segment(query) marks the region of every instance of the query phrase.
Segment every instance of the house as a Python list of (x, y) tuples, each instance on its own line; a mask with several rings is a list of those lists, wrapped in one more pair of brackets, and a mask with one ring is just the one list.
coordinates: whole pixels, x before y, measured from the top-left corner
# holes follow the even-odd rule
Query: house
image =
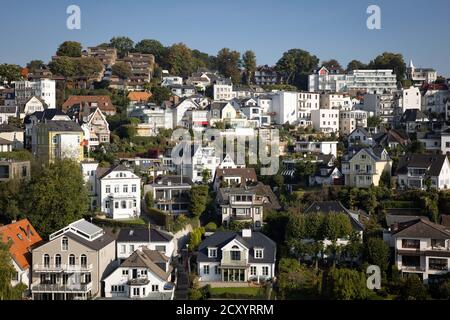
[(449, 88), (446, 84), (442, 83), (443, 84), (437, 84), (427, 83), (420, 88), (422, 93), (421, 110), (425, 112), (445, 115), (447, 118), (448, 110), (446, 110), (447, 102), (450, 97), (450, 92)]
[(103, 112), (98, 108), (97, 108), (85, 118), (84, 116), (80, 123), (84, 134), (84, 140), (87, 141), (87, 147), (92, 150), (98, 148), (102, 144), (110, 142), (110, 134), (109, 125)]
[(213, 102), (209, 107), (211, 120), (210, 118), (210, 126), (215, 126), (213, 125), (217, 122), (225, 122), (230, 120), (236, 118), (237, 114), (237, 110), (233, 107), (231, 103), (227, 102)]
[(200, 245), (198, 250), (197, 259), (199, 281), (202, 283), (214, 282), (233, 283), (252, 281), (262, 282), (271, 280), (275, 278), (276, 247), (276, 243), (260, 232), (245, 229), (239, 232), (226, 231), (216, 232), (205, 239)]
[(328, 133), (334, 133), (339, 134), (339, 109), (320, 109), (318, 110), (311, 110), (311, 119), (314, 129), (319, 132)]
[(220, 163), (220, 157), (216, 153), (216, 149), (214, 146), (210, 147), (204, 147), (195, 143), (194, 145), (191, 145), (191, 153), (192, 157), (190, 163), (183, 163), (182, 175), (184, 174), (191, 179), (193, 183), (201, 182), (204, 180), (203, 176), (206, 171), (209, 175), (207, 182), (212, 181), (214, 172)]
[(180, 98), (185, 98), (193, 96), (196, 94), (196, 88), (195, 86), (178, 84), (172, 84), (167, 87), (171, 90), (172, 94)]
[(169, 264), (170, 260), (160, 252), (143, 248), (138, 249), (122, 262), (119, 267), (104, 279), (105, 298), (135, 299), (158, 300), (174, 300), (175, 283), (171, 282), (173, 267)]
[(248, 185), (236, 187), (230, 187), (220, 188), (216, 197), (217, 212), (221, 215), (222, 223), (225, 227), (229, 226), (232, 221), (250, 224), (253, 228), (258, 229), (262, 228), (264, 217), (264, 210), (279, 210), (281, 207), (276, 196), (273, 192), (270, 187), (262, 183), (258, 183), (253, 185)]
[(49, 236), (49, 241), (37, 247), (32, 250), (32, 283), (31, 288), (33, 300), (83, 300), (100, 297), (102, 292), (101, 281), (111, 270), (115, 263), (116, 258), (114, 238), (104, 232), (104, 230), (81, 218)]
[(98, 196), (97, 203), (100, 211), (106, 214), (106, 216), (112, 219), (133, 219), (139, 217), (141, 212), (141, 179), (129, 169), (120, 164), (107, 168), (98, 167), (96, 171), (97, 187), (97, 192)]
[(33, 81), (18, 81), (14, 82), (14, 86), (16, 103), (22, 111), (26, 103), (29, 102), (32, 97), (35, 97), (43, 100), (49, 109), (56, 109), (56, 81), (49, 79), (40, 79)]
[(419, 87), (426, 83), (432, 83), (436, 81), (437, 79), (437, 71), (431, 68), (416, 68), (414, 65), (412, 60), (410, 60), (410, 62), (409, 66), (406, 71), (406, 73), (407, 79), (411, 80), (415, 86), (419, 86)]
[(12, 150), (14, 150), (23, 149), (24, 145), (24, 133), (23, 129), (18, 128), (12, 125), (4, 123), (5, 124), (0, 124), (0, 139), (6, 140), (11, 142)]
[(31, 250), (42, 242), (42, 239), (27, 219), (25, 219), (18, 221), (13, 221), (11, 224), (0, 226), (0, 241), (10, 244), (9, 250), (15, 272), (10, 285), (15, 286), (20, 283), (25, 284), (29, 290), (31, 283), (31, 276), (30, 271), (32, 264)]
[(57, 109), (46, 109), (43, 111), (34, 113), (25, 117), (24, 119), (25, 131), (25, 139), (24, 143), (26, 148), (31, 148), (32, 142), (31, 143), (33, 127), (39, 123), (49, 120), (71, 121), (71, 119), (68, 115), (61, 111)]
[(339, 130), (341, 135), (347, 135), (354, 131), (355, 129), (359, 128), (363, 128), (367, 127), (367, 123), (368, 113), (363, 110), (352, 109), (348, 110), (340, 110), (339, 115), (340, 119), (339, 120)]
[(151, 192), (154, 202), (154, 208), (173, 214), (187, 214), (190, 201), (189, 193), (193, 182), (188, 177), (178, 176), (163, 176), (158, 178), (150, 185), (146, 185), (143, 193)]
[(82, 54), (83, 57), (91, 57), (96, 58), (101, 61), (104, 66), (111, 66), (115, 64), (117, 59), (117, 49), (115, 48), (97, 46), (95, 47), (90, 47), (83, 51)]
[(364, 128), (357, 128), (351, 132), (348, 136), (347, 139), (349, 147), (358, 146), (365, 146), (370, 147), (374, 146), (374, 141), (372, 135), (373, 134), (369, 132)]
[(154, 104), (148, 103), (146, 104), (137, 104), (128, 109), (129, 111), (129, 117), (137, 118), (141, 120), (141, 123), (138, 124), (136, 128), (136, 136), (156, 136), (161, 129), (173, 129), (173, 111), (169, 108), (163, 108)]
[(67, 113), (70, 111), (74, 113), (78, 113), (83, 112), (84, 109), (88, 109), (88, 113), (98, 108), (106, 115), (111, 116), (116, 114), (116, 108), (113, 104), (110, 97), (105, 95), (104, 96), (100, 95), (96, 96), (71, 96), (66, 100), (62, 106), (62, 111)]
[(117, 244), (117, 257), (121, 263), (122, 262), (133, 254), (138, 248), (158, 251), (170, 259), (176, 255), (177, 249), (176, 239), (170, 234), (164, 231), (153, 228), (121, 228), (116, 240)]
[(151, 54), (146, 54), (134, 52), (128, 52), (123, 59), (117, 59), (117, 62), (122, 62), (128, 64), (131, 68), (132, 74), (129, 78), (124, 81), (120, 79), (111, 78), (111, 82), (110, 87), (115, 88), (122, 89), (130, 91), (144, 91), (146, 86), (152, 79), (156, 63), (155, 62), (155, 56)]
[(332, 158), (333, 160), (323, 163), (318, 163), (316, 171), (313, 175), (309, 176), (309, 186), (320, 185), (338, 185), (343, 184), (343, 175), (338, 168), (334, 163), (336, 158), (333, 155)]
[(346, 156), (342, 163), (342, 174), (344, 174), (346, 186), (361, 188), (369, 188), (371, 185), (378, 186), (383, 173), (391, 175), (392, 161), (385, 149), (377, 147), (378, 148), (363, 148), (358, 151), (354, 150), (354, 153)]
[(400, 123), (407, 133), (416, 133), (417, 131), (426, 130), (429, 123), (429, 118), (421, 111), (417, 109), (407, 109), (403, 114), (400, 120)]
[(219, 165), (218, 168), (221, 169), (228, 169), (241, 168), (245, 168), (245, 164), (236, 164), (233, 158), (228, 154), (226, 154), (222, 161)]
[(422, 279), (424, 283), (430, 283), (437, 281), (450, 271), (450, 229), (438, 224), (433, 223), (425, 219), (421, 218), (392, 226), (391, 232), (395, 247), (395, 264), (398, 269), (403, 275), (416, 274)]
[(7, 125), (9, 117), (10, 118), (14, 118), (18, 116), (18, 107), (16, 106), (6, 106), (0, 105), (0, 125), (6, 123)]
[(0, 152), (9, 152), (13, 151), (12, 144), (13, 146), (13, 142), (12, 141), (1, 138), (0, 139)]
[(398, 181), (398, 186), (401, 188), (426, 189), (428, 184), (431, 187), (440, 190), (447, 189), (450, 185), (450, 170), (449, 161), (446, 155), (409, 154), (400, 158), (397, 168), (396, 173)]
[(225, 100), (230, 100), (234, 98), (233, 93), (233, 85), (231, 81), (231, 78), (219, 78), (215, 80), (214, 79), (213, 90), (213, 99), (216, 101)]
[(173, 85), (183, 85), (183, 78), (178, 76), (164, 75), (162, 77), (161, 87), (169, 87)]
[(307, 141), (297, 140), (295, 143), (294, 151), (299, 153), (306, 154), (316, 153), (317, 154), (330, 154), (337, 157), (337, 149), (338, 141)]
[(133, 91), (135, 92), (130, 92), (127, 97), (128, 97), (131, 106), (138, 104), (146, 103), (149, 102), (150, 98), (152, 97), (152, 93), (146, 92), (145, 91), (143, 92)]
[(374, 134), (373, 135), (373, 139), (376, 145), (393, 150), (399, 149), (404, 151), (411, 142), (408, 135), (404, 131), (400, 129), (391, 129)]
[(30, 171), (30, 161), (24, 161), (8, 159), (0, 159), (0, 182), (5, 182), (11, 180), (11, 179), (26, 180), (30, 179), (31, 176)]
[(276, 71), (275, 67), (271, 67), (267, 65), (263, 65), (265, 66), (258, 66), (255, 71), (253, 76), (253, 80), (252, 81), (257, 85), (272, 85), (279, 84), (283, 83), (283, 76)]
[(250, 184), (257, 182), (257, 176), (254, 168), (220, 168), (220, 167), (216, 169), (214, 179), (213, 185), (213, 189), (217, 192), (221, 188), (226, 186), (233, 187)]
[(44, 100), (41, 99), (37, 97), (33, 96), (29, 100), (25, 102), (21, 109), (19, 110), (20, 118), (23, 119), (28, 115), (32, 114), (35, 112), (41, 112), (48, 108), (48, 107)]
[(187, 126), (184, 120), (186, 120), (186, 114), (188, 110), (192, 110), (201, 109), (201, 108), (194, 99), (192, 99), (186, 98), (181, 101), (172, 108), (173, 116), (173, 128), (180, 127), (178, 126), (186, 127), (188, 127)]
[(82, 143), (83, 139), (83, 131), (79, 124), (71, 121), (51, 120), (36, 124), (32, 130), (32, 152), (40, 161), (49, 163), (57, 159), (69, 158), (79, 162), (83, 160), (84, 156), (84, 148)]

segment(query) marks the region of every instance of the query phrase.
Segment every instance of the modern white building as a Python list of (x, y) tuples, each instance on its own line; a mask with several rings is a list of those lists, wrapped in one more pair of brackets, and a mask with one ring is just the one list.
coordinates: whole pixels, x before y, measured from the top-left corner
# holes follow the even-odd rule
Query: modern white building
[(295, 152), (306, 154), (314, 153), (319, 154), (324, 154), (326, 155), (331, 154), (335, 157), (337, 157), (337, 147), (338, 141), (296, 141), (295, 144)]
[(311, 117), (313, 128), (317, 131), (325, 133), (339, 133), (339, 109), (321, 109), (317, 110), (311, 110)]
[(183, 85), (183, 78), (178, 76), (163, 75), (161, 85), (163, 87), (168, 87), (172, 85)]
[(364, 110), (370, 112), (374, 112), (375, 116), (380, 117), (384, 123), (391, 123), (394, 121), (395, 111), (394, 94), (391, 92), (388, 93), (369, 93), (364, 95)]
[(275, 123), (280, 125), (288, 123), (291, 124), (295, 124), (298, 120), (298, 92), (292, 92), (280, 91), (272, 96), (272, 111), (274, 114), (273, 118)]
[(336, 108), (340, 110), (344, 109), (347, 110), (351, 109), (353, 107), (353, 103), (351, 97), (347, 95), (336, 93), (324, 93), (320, 94), (320, 109), (336, 109)]
[(209, 172), (209, 177), (208, 182), (212, 181), (216, 168), (220, 165), (221, 161), (220, 155), (216, 155), (216, 150), (214, 146), (209, 147), (205, 147), (196, 144), (192, 146), (191, 151), (192, 159), (191, 163), (183, 164), (183, 174), (190, 178), (194, 183), (203, 181), (203, 175), (204, 171)]
[(216, 80), (213, 86), (213, 96), (215, 101), (222, 100), (230, 100), (234, 98), (233, 91), (233, 86), (231, 80), (232, 79), (220, 79)]
[(56, 108), (56, 81), (48, 79), (42, 79), (34, 81), (15, 81), (15, 94), (16, 102), (20, 107), (24, 106), (27, 101), (34, 96), (43, 100), (47, 104), (48, 108), (52, 109)]

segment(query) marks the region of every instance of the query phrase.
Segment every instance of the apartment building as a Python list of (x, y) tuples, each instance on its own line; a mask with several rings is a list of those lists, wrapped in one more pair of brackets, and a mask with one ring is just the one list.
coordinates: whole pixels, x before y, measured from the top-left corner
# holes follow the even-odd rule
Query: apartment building
[(52, 109), (56, 108), (56, 81), (48, 79), (40, 79), (35, 81), (16, 81), (14, 89), (15, 93), (16, 104), (22, 109), (28, 100), (33, 97), (36, 97), (44, 101), (48, 108)]
[(334, 133), (339, 134), (339, 109), (320, 109), (318, 110), (311, 110), (311, 118), (313, 127), (316, 131), (324, 133)]
[(339, 115), (339, 130), (340, 134), (344, 135), (348, 135), (358, 128), (363, 128), (367, 127), (368, 114), (366, 111), (353, 109), (354, 110), (340, 110)]
[(0, 159), (0, 182), (5, 182), (11, 180), (11, 179), (26, 180), (30, 179), (31, 175), (30, 170), (31, 166), (30, 165), (30, 161), (24, 161), (8, 159)]
[(295, 142), (294, 151), (300, 153), (305, 154), (309, 154), (313, 153), (318, 154), (324, 154), (326, 155), (331, 154), (337, 158), (337, 149), (338, 141), (304, 141), (300, 140)]

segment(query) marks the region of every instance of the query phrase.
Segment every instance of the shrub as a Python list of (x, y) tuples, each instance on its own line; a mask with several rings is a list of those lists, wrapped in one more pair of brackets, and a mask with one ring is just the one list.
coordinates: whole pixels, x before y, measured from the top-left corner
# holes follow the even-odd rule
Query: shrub
[(208, 232), (215, 232), (217, 229), (217, 225), (213, 222), (208, 223), (205, 227), (205, 230)]

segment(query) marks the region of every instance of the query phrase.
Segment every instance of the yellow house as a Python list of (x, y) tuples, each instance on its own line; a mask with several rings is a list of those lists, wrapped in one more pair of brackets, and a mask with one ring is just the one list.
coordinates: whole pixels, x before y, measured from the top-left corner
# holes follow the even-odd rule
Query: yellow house
[(342, 172), (345, 177), (345, 185), (350, 187), (367, 188), (371, 186), (371, 185), (378, 186), (383, 172), (387, 172), (391, 176), (392, 161), (387, 152), (384, 148), (363, 148), (342, 162)]
[(47, 163), (51, 163), (56, 159), (63, 159), (65, 158), (72, 159), (78, 162), (82, 161), (84, 158), (84, 148), (83, 131), (79, 124), (71, 121), (61, 121), (48, 121), (37, 124), (32, 131), (32, 152), (39, 161)]

